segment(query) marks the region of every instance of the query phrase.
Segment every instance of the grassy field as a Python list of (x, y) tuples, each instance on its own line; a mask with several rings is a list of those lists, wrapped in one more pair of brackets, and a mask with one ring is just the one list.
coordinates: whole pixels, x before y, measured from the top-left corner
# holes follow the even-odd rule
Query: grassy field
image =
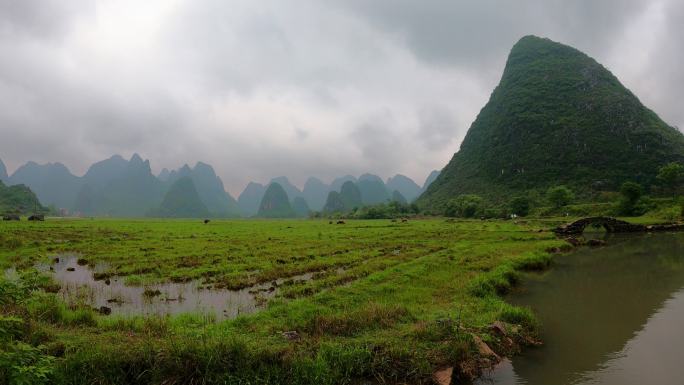
[[(0, 337), (10, 341), (0, 359), (0, 374), (30, 383), (99, 384), (197, 384), (206, 383), (249, 384), (343, 384), (365, 379), (394, 383), (429, 383), (436, 369), (461, 363), (476, 365), (482, 358), (476, 342), (479, 337), (499, 352), (515, 348), (488, 328), (495, 320), (504, 321), (515, 346), (535, 330), (534, 318), (528, 311), (507, 305), (500, 297), (517, 281), (518, 270), (545, 268), (552, 260), (548, 250), (567, 246), (548, 231), (558, 221), (458, 221), (439, 219), (414, 220), (404, 223), (385, 220), (347, 222), (339, 225), (317, 220), (243, 220), (202, 222), (178, 220), (54, 220), (38, 223), (0, 223), (0, 268), (16, 267), (24, 276), (20, 281), (3, 278), (0, 287)], [(55, 284), (37, 274), (32, 267), (62, 253), (77, 253), (91, 265), (106, 261), (105, 277), (117, 277), (132, 285), (197, 280), (208, 287), (237, 289), (313, 271), (312, 279), (284, 285), (261, 312), (219, 322), (209, 315), (189, 314), (170, 317), (128, 317), (100, 315), (85, 305), (63, 304), (50, 290)], [(7, 362), (20, 360), (25, 368), (20, 374)]]

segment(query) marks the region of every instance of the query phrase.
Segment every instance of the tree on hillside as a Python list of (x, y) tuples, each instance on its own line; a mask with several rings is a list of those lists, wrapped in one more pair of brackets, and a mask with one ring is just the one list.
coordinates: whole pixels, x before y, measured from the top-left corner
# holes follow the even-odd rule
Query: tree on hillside
[(526, 216), (529, 214), (530, 206), (530, 200), (525, 196), (519, 196), (514, 198), (510, 201), (509, 206), (511, 213), (520, 216)]
[(480, 196), (471, 194), (461, 195), (448, 202), (445, 212), (445, 216), (454, 217), (471, 218), (482, 212), (484, 208), (484, 201)]
[(574, 199), (574, 195), (572, 191), (567, 187), (563, 185), (552, 187), (547, 191), (546, 196), (549, 202), (556, 208), (561, 208), (568, 205)]
[(643, 188), (640, 184), (629, 181), (622, 184), (620, 191), (621, 197), (618, 203), (618, 215), (636, 216), (644, 214), (649, 208), (650, 202), (647, 198), (643, 196)]
[(681, 185), (684, 178), (684, 166), (676, 162), (672, 162), (660, 168), (657, 177), (658, 181), (668, 189), (672, 191), (673, 196), (676, 195), (677, 190)]

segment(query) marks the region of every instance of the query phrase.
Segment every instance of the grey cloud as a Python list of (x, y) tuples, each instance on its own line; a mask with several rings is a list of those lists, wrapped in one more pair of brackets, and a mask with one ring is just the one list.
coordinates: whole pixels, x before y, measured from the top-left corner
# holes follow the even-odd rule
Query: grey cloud
[[(441, 169), (455, 152), (468, 127), (498, 81), (511, 45), (524, 34), (538, 34), (576, 46), (605, 63), (648, 105), (674, 125), (684, 126), (684, 113), (680, 106), (684, 74), (681, 70), (684, 4), (676, 0), (525, 0), (521, 1), (391, 0), (304, 0), (255, 2), (250, 0), (146, 0), (0, 0), (0, 157), (11, 171), (25, 161), (61, 161), (79, 174), (90, 164), (116, 153), (127, 157), (136, 152), (151, 160), (154, 169), (173, 168), (200, 160), (211, 164), (234, 195), (250, 180), (265, 182), (274, 176), (285, 175), (301, 186), (309, 175), (329, 181), (335, 176), (371, 172), (387, 177), (400, 172), (422, 181), (431, 169)], [(642, 20), (654, 8), (662, 7), (654, 22)], [(637, 60), (639, 46), (647, 46), (649, 54)]]

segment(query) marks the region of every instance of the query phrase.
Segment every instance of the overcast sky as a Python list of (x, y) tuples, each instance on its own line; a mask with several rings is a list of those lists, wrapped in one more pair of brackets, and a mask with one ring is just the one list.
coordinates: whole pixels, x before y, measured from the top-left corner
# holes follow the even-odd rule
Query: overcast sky
[(498, 81), (510, 48), (521, 36), (534, 33), (581, 49), (611, 69), (644, 103), (671, 124), (684, 128), (684, 1), (678, 0), (286, 0), (0, 0), (0, 157), (11, 171), (27, 161), (64, 163), (78, 176), (92, 163), (118, 153), (129, 158), (135, 151), (150, 159), (154, 171), (202, 161), (212, 164), (230, 192), (237, 195), (249, 180), (263, 181), (284, 174), (301, 187), (307, 176), (317, 176), (328, 183), (334, 176), (372, 172), (385, 178), (401, 172), (422, 183), (430, 170), (442, 168), (457, 150), (462, 139)]

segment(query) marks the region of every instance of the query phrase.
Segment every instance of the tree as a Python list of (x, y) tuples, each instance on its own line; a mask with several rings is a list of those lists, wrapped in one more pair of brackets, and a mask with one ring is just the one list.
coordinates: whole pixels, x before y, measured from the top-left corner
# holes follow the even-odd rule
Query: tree
[(528, 198), (524, 196), (519, 196), (514, 198), (510, 201), (509, 206), (511, 213), (520, 216), (528, 216), (530, 207), (530, 202)]
[(676, 193), (678, 188), (682, 183), (683, 178), (684, 180), (684, 166), (676, 162), (672, 162), (660, 168), (657, 177), (661, 184), (672, 191), (673, 197)]
[(546, 195), (549, 202), (556, 208), (561, 208), (568, 205), (574, 198), (574, 194), (570, 189), (563, 185), (552, 187), (547, 191)]
[(472, 218), (483, 210), (484, 203), (482, 198), (477, 195), (459, 195), (458, 197), (448, 202), (445, 212), (445, 216), (455, 217)]
[(622, 215), (641, 215), (648, 210), (650, 204), (649, 200), (643, 197), (643, 188), (640, 184), (629, 181), (622, 184), (620, 191), (621, 197), (618, 203), (618, 213)]

